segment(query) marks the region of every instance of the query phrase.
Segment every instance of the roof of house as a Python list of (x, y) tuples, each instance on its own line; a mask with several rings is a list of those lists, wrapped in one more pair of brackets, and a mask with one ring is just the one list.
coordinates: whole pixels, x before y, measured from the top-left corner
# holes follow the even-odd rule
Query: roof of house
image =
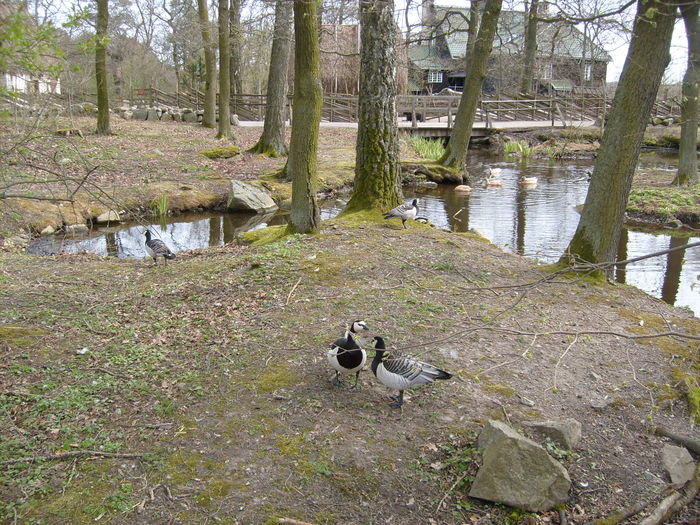
[[(541, 24), (538, 29), (538, 57), (562, 57), (578, 59), (583, 58), (584, 44), (584, 35), (574, 26), (560, 22)], [(434, 18), (438, 24), (439, 33), (444, 35), (450, 55), (455, 58), (464, 56), (466, 51), (469, 8), (437, 6), (435, 10)], [(525, 22), (526, 13), (515, 11), (502, 11), (499, 20), (497, 33), (494, 39), (494, 53), (516, 53), (523, 49)], [(586, 44), (586, 58), (607, 62), (611, 61), (610, 55), (601, 47), (593, 43), (589, 40)]]

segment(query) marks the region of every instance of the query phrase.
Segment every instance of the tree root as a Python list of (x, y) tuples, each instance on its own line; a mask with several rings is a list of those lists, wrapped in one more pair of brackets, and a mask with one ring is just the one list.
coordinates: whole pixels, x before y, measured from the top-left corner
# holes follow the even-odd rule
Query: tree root
[(696, 454), (700, 454), (700, 443), (698, 440), (694, 439), (674, 433), (664, 428), (664, 427), (659, 426), (654, 429), (654, 433), (657, 435), (670, 438), (672, 440), (682, 445)]

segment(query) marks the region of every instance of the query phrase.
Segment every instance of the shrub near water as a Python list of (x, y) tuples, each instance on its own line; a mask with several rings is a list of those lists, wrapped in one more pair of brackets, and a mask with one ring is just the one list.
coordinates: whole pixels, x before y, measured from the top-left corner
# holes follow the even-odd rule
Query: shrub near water
[(424, 158), (433, 160), (437, 160), (441, 158), (445, 152), (445, 146), (441, 140), (435, 140), (418, 137), (411, 137), (409, 140), (410, 145), (414, 148), (419, 155)]

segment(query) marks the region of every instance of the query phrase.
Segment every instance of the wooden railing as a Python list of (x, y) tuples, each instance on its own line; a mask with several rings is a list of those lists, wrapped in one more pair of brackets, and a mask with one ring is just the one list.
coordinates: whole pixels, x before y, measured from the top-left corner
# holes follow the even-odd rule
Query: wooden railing
[[(483, 99), (479, 102), (475, 121), (486, 122), (487, 128), (497, 121), (601, 121), (609, 111), (611, 101), (598, 93), (575, 93), (564, 96), (531, 98)], [(404, 95), (396, 97), (397, 115), (414, 123), (446, 120), (448, 127), (451, 127), (460, 102), (460, 95)], [(112, 97), (111, 104), (116, 107), (128, 101), (129, 105), (184, 107), (199, 110), (203, 109), (204, 93), (194, 90), (188, 90), (175, 93), (167, 93), (154, 88), (133, 89), (124, 101)], [(325, 94), (322, 112), (322, 120), (334, 122), (356, 122), (358, 117), (357, 96), (337, 94)], [(266, 96), (245, 94), (231, 96), (231, 112), (237, 114), (240, 120), (260, 121), (264, 119)], [(651, 117), (680, 117), (680, 104), (676, 101), (656, 101)], [(80, 96), (74, 96), (72, 101), (94, 101), (94, 95), (85, 94)], [(291, 94), (288, 100), (288, 111), (291, 111)]]

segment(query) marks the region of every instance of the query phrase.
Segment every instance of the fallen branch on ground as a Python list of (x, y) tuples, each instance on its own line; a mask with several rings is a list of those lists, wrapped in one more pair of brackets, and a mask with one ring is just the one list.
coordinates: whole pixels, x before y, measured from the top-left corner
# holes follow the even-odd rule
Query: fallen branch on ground
[(61, 460), (74, 457), (83, 456), (92, 456), (114, 458), (142, 458), (144, 454), (122, 453), (114, 453), (89, 450), (82, 450), (78, 451), (73, 451), (51, 455), (39, 456), (34, 456), (14, 459), (10, 460), (0, 461), (0, 465), (7, 465), (19, 463), (29, 463), (39, 461), (44, 461)]
[(280, 524), (293, 525), (312, 525), (312, 524), (288, 518), (280, 518), (279, 521)]

